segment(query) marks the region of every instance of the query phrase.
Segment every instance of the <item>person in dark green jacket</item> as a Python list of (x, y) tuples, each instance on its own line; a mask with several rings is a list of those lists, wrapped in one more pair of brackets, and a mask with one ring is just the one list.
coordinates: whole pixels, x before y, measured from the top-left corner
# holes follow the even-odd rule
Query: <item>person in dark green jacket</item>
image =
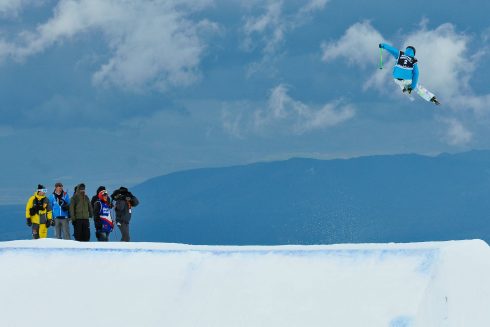
[(90, 239), (90, 227), (89, 218), (93, 218), (93, 209), (89, 199), (85, 192), (85, 184), (82, 183), (77, 186), (77, 190), (71, 200), (70, 205), (70, 215), (74, 229), (74, 234), (75, 240), (84, 242), (88, 242)]

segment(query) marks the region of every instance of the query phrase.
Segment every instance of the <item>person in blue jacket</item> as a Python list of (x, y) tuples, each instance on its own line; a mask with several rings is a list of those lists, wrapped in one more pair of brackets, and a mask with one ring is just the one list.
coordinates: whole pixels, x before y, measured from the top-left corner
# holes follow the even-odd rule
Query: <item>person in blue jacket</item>
[(70, 199), (68, 194), (63, 189), (63, 184), (59, 182), (55, 183), (55, 188), (53, 192), (49, 197), (49, 201), (51, 205), (52, 210), (52, 214), (55, 228), (55, 238), (61, 239), (70, 240), (69, 215), (69, 209)]
[(440, 103), (437, 99), (434, 94), (418, 83), (419, 75), (419, 71), (417, 61), (415, 57), (416, 49), (412, 46), (407, 46), (404, 52), (386, 43), (380, 43), (379, 48), (387, 50), (395, 59), (396, 63), (393, 69), (393, 77), (395, 82), (402, 90), (402, 92), (408, 92), (408, 94), (415, 90), (417, 94), (425, 100), (439, 105)]

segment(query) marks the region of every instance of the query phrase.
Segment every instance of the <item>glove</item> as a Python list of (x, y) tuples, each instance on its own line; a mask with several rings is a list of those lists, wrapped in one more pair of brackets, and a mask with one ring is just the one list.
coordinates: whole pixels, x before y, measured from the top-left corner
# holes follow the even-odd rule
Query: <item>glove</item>
[(48, 219), (45, 224), (47, 229), (48, 228), (49, 228), (51, 224), (51, 220), (49, 219)]
[(28, 218), (26, 219), (27, 221), (26, 220), (27, 226), (31, 227), (32, 225), (32, 223), (31, 218)]
[(408, 93), (411, 94), (412, 90), (413, 90), (411, 86), (410, 85), (407, 89)]
[(383, 46), (380, 42), (379, 47), (379, 48), (383, 48)]
[(54, 227), (56, 224), (55, 219), (51, 219), (51, 224), (49, 225)]

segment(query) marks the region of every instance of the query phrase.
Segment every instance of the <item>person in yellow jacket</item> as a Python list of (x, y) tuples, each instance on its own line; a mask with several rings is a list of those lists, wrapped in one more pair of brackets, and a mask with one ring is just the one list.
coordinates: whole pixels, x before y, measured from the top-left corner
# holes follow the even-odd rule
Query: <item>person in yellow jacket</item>
[(47, 190), (43, 185), (39, 184), (36, 193), (32, 196), (29, 199), (26, 206), (26, 213), (27, 225), (32, 228), (32, 233), (33, 239), (46, 238), (48, 228), (53, 224), (52, 215), (52, 209), (48, 199), (46, 196)]

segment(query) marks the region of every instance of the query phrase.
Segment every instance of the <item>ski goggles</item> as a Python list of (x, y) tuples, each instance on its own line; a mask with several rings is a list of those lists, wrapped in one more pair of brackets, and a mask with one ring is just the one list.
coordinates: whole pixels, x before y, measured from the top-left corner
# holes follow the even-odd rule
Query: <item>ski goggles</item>
[(45, 188), (43, 189), (39, 189), (36, 191), (40, 192), (47, 193), (47, 189)]

